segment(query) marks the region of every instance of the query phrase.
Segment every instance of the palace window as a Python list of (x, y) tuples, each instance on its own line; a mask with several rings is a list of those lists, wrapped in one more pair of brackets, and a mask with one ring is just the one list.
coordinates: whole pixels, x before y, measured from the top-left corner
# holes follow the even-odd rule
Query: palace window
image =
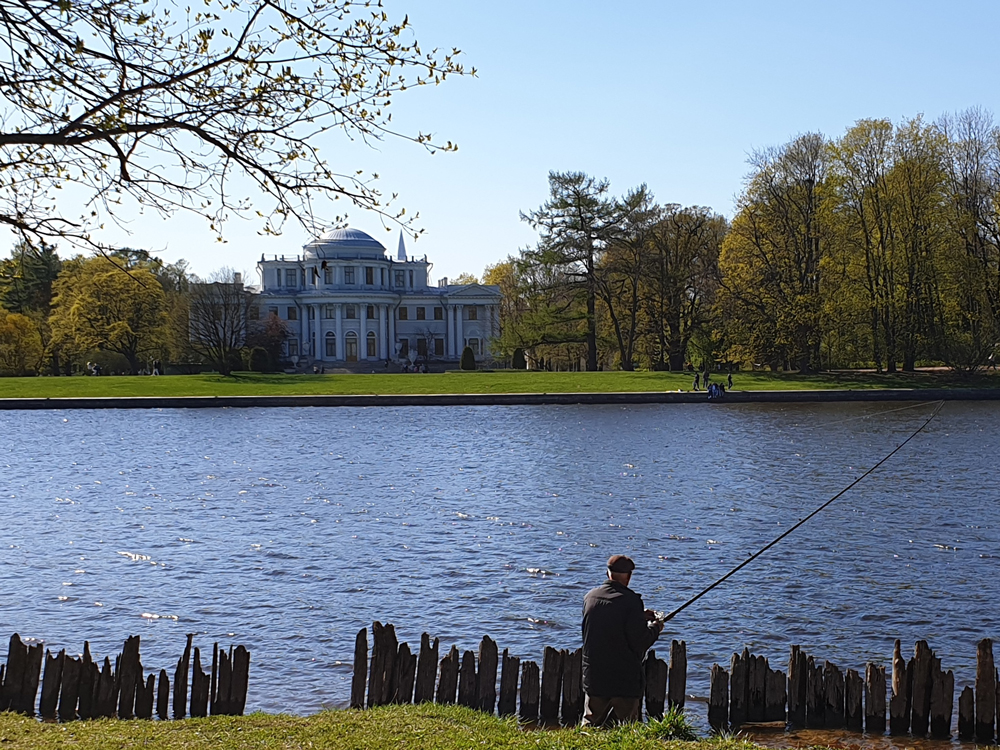
[(467, 344), (471, 349), (474, 355), (477, 357), (480, 355), (480, 338), (467, 338)]
[(468, 307), (468, 320), (478, 320), (478, 307)]
[(290, 321), (294, 321), (298, 319), (297, 312), (297, 308), (293, 306), (289, 306), (287, 309), (287, 314), (286, 319)]
[(344, 284), (355, 284), (355, 271), (354, 267), (344, 267)]
[(434, 307), (434, 320), (444, 320), (444, 309), (441, 307)]
[(408, 308), (404, 306), (400, 306), (398, 309), (398, 319), (402, 321), (408, 320)]
[(334, 332), (328, 332), (325, 336), (325, 356), (328, 358), (336, 358), (337, 354), (336, 351), (336, 337)]
[(255, 321), (259, 320), (260, 314), (260, 308), (256, 305), (250, 305), (248, 316), (249, 320)]
[(324, 319), (330, 320), (335, 318), (335, 307), (332, 305), (326, 305), (322, 308), (324, 313), (323, 315)]
[(333, 269), (329, 267), (324, 269), (324, 283), (328, 285), (333, 285)]
[(445, 348), (444, 345), (445, 343), (443, 338), (434, 338), (434, 355), (440, 357), (444, 355)]
[(376, 317), (376, 309), (374, 305), (367, 305), (366, 316), (368, 320), (374, 320)]
[(399, 342), (399, 357), (404, 358), (408, 357), (409, 353), (409, 343), (408, 339), (401, 339)]
[(369, 358), (373, 358), (377, 356), (376, 347), (377, 349), (377, 343), (376, 334), (373, 332), (369, 332), (367, 335), (367, 355)]
[(408, 273), (409, 283), (409, 287), (412, 289), (414, 286), (414, 273), (411, 269)]
[(287, 343), (288, 355), (290, 357), (294, 356), (298, 356), (299, 352), (299, 343), (297, 339), (289, 339)]
[(374, 285), (374, 267), (365, 267), (365, 283), (368, 285)]
[(426, 308), (421, 306), (416, 308), (416, 320), (426, 320)]
[(314, 320), (315, 318), (315, 311), (314, 306), (310, 305), (308, 306), (307, 307), (308, 315), (308, 319), (310, 320)]
[(394, 272), (394, 284), (396, 288), (401, 288), (405, 287), (405, 276), (403, 270), (399, 270)]
[(289, 287), (294, 288), (298, 286), (298, 275), (296, 269), (286, 269), (285, 276), (285, 286)]
[(422, 337), (417, 339), (417, 352), (419, 356), (423, 357), (427, 357), (427, 340)]
[(356, 305), (349, 304), (344, 306), (345, 318), (348, 319), (357, 319), (357, 309)]
[(279, 313), (279, 308), (276, 306), (270, 306), (268, 309), (268, 315), (277, 317)]

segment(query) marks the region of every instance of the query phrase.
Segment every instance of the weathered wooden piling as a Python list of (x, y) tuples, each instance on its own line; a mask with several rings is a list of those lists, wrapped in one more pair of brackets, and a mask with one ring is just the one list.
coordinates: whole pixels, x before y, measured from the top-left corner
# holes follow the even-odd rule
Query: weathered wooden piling
[(434, 698), (435, 681), (437, 669), (439, 648), (439, 641), (436, 637), (431, 643), (429, 634), (425, 632), (421, 637), (421, 645), (418, 659), (414, 695), (414, 703), (432, 702)]
[(178, 661), (174, 676), (173, 709), (173, 719), (181, 719), (185, 717), (187, 708), (187, 694), (193, 634), (188, 634), (186, 646), (182, 655)]
[[(764, 657), (750, 655), (747, 664), (747, 721), (752, 722), (764, 722), (766, 685), (768, 668)], [(745, 659), (747, 653), (745, 650)]]
[(481, 711), (492, 714), (496, 704), (496, 685), (498, 665), (498, 646), (489, 636), (484, 636), (479, 647), (478, 669), (476, 683), (476, 697), (475, 706)]
[(924, 736), (928, 732), (931, 698), (931, 682), (933, 662), (935, 658), (926, 641), (918, 640), (915, 645), (913, 658), (908, 666), (908, 676), (910, 680), (911, 701), (910, 730), (913, 736)]
[(361, 628), (356, 636), (355, 643), (350, 702), (349, 707), (355, 709), (360, 709), (364, 707), (368, 667), (368, 651), (367, 628)]
[(731, 660), (729, 702), (729, 724), (734, 729), (739, 727), (747, 721), (748, 684), (748, 670), (749, 652), (745, 649), (742, 656), (734, 653)]
[(517, 690), (520, 665), (520, 659), (509, 655), (509, 650), (505, 648), (502, 655), (500, 685), (498, 708), (498, 713), (500, 717), (514, 716), (517, 712)]
[(191, 676), (190, 713), (191, 717), (204, 717), (208, 715), (208, 710), (210, 683), (210, 677), (202, 668), (200, 648), (195, 647), (193, 664)]
[(233, 653), (233, 670), (231, 690), (229, 701), (230, 715), (239, 716), (244, 715), (249, 683), (249, 673), (251, 658), (249, 650), (242, 645), (238, 645)]
[(686, 642), (682, 641), (672, 640), (671, 645), (668, 673), (667, 704), (683, 711), (686, 697), (686, 673), (687, 669)]
[(532, 723), (538, 721), (539, 717), (540, 697), (540, 669), (535, 661), (524, 661), (521, 666), (520, 702), (518, 715), (520, 720), (525, 723)]
[(787, 679), (784, 672), (768, 668), (765, 693), (765, 699), (764, 722), (786, 722)]
[(563, 664), (563, 652), (547, 646), (543, 653), (543, 659), (539, 716), (540, 722), (545, 725), (553, 725), (559, 722), (559, 708), (562, 684)]
[(571, 652), (564, 650), (562, 654), (563, 663), (561, 721), (563, 726), (574, 726), (580, 723), (583, 713), (583, 707), (584, 697), (582, 685), (582, 647)]
[(58, 696), (62, 673), (63, 662), (65, 658), (65, 650), (63, 649), (54, 658), (48, 650), (46, 652), (41, 694), (39, 705), (39, 714), (43, 720), (52, 720), (56, 719)]
[(807, 657), (798, 645), (791, 645), (788, 668), (788, 723), (795, 728), (805, 727), (806, 721), (807, 687), (808, 683), (807, 672)]
[(824, 679), (824, 671), (822, 666), (815, 663), (815, 659), (811, 656), (807, 656), (806, 673), (806, 727), (811, 728), (824, 728), (826, 724), (825, 716), (826, 704), (826, 693)]
[(169, 678), (165, 669), (161, 669), (159, 675), (157, 686), (156, 710), (157, 716), (160, 720), (167, 720), (168, 716), (169, 686)]
[(372, 625), (373, 644), (367, 706), (370, 707), (389, 704), (395, 692), (395, 662), (399, 644), (396, 637), (394, 626), (388, 623), (384, 625), (376, 621)]
[(960, 740), (965, 741), (970, 741), (974, 739), (975, 735), (975, 696), (972, 686), (966, 686), (963, 690), (959, 697), (958, 734)]
[(905, 734), (909, 731), (910, 715), (910, 683), (907, 663), (902, 656), (900, 640), (894, 641), (894, 650), (892, 662), (892, 693), (889, 703), (889, 730), (891, 735), (900, 735)]
[(77, 705), (81, 662), (77, 659), (66, 656), (63, 661), (62, 676), (58, 710), (58, 717), (61, 722), (74, 721), (77, 717)]
[(862, 732), (864, 728), (864, 713), (863, 708), (864, 682), (858, 672), (853, 669), (848, 669), (845, 674), (844, 695), (845, 695), (844, 716), (845, 725), (850, 731)]
[(932, 673), (932, 682), (930, 694), (930, 733), (933, 738), (942, 739), (950, 737), (951, 733), (954, 693), (954, 674), (950, 670), (946, 672), (941, 669), (938, 663)]
[(836, 729), (843, 728), (845, 721), (845, 684), (844, 675), (838, 667), (827, 660), (824, 665), (823, 678), (825, 698), (824, 705), (824, 728)]
[(651, 650), (647, 653), (644, 663), (645, 691), (645, 704), (646, 714), (649, 718), (662, 719), (666, 705), (666, 695), (668, 687), (668, 664), (656, 656), (655, 650)]
[(100, 673), (98, 677), (94, 703), (94, 718), (114, 718), (118, 695), (116, 678), (111, 666), (110, 659), (106, 656)]
[(409, 646), (406, 642), (399, 644), (395, 662), (394, 691), (390, 702), (396, 704), (408, 704), (413, 702), (414, 686), (417, 664), (417, 655), (411, 653)]
[(7, 710), (30, 716), (35, 714), (35, 699), (37, 694), (43, 656), (43, 647), (40, 643), (29, 646), (23, 643), (16, 632), (10, 638), (7, 660), (0, 684), (0, 710)]
[(865, 680), (865, 730), (870, 734), (884, 734), (886, 727), (886, 696), (887, 692), (885, 667), (870, 662), (866, 665)]
[(152, 719), (155, 689), (155, 676), (151, 673), (146, 680), (145, 685), (137, 685), (135, 708), (135, 717), (141, 719)]
[(980, 641), (977, 647), (977, 666), (975, 688), (975, 738), (978, 743), (991, 743), (994, 738), (994, 721), (996, 713), (997, 685), (996, 670), (993, 657), (992, 640), (987, 638)]
[(125, 642), (123, 649), (121, 653), (117, 670), (119, 686), (118, 718), (129, 719), (133, 718), (134, 712), (136, 686), (138, 678), (138, 672), (140, 640), (138, 636), (130, 636)]
[(95, 718), (95, 705), (99, 676), (99, 670), (92, 657), (88, 641), (85, 641), (81, 665), (78, 694), (78, 714), (80, 719), (87, 720)]
[(436, 698), (437, 704), (454, 704), (456, 700), (459, 670), (459, 654), (456, 646), (452, 646), (448, 654), (441, 659), (440, 666), (440, 676)]
[(465, 707), (474, 708), (476, 704), (476, 664), (475, 653), (470, 650), (466, 650), (463, 654), (459, 676), (458, 695), (458, 704)]
[(711, 671), (709, 707), (708, 712), (709, 725), (714, 731), (721, 732), (728, 728), (729, 710), (729, 673), (718, 664), (714, 664)]

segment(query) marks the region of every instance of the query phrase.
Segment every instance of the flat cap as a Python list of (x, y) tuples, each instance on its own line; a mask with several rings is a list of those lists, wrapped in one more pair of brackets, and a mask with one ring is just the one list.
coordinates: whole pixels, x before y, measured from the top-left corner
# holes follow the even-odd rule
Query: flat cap
[(636, 568), (635, 564), (629, 557), (619, 554), (611, 556), (608, 560), (607, 567), (611, 572), (620, 573), (630, 573)]

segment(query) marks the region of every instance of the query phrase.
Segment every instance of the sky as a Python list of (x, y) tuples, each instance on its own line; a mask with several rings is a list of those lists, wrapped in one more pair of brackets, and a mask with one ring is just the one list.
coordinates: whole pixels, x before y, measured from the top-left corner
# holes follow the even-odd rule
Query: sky
[[(477, 77), (449, 78), (442, 86), (411, 89), (393, 99), (393, 123), (400, 130), (432, 132), (438, 141), (456, 141), (458, 152), (431, 154), (411, 142), (385, 141), (370, 149), (332, 133), (321, 146), (337, 172), (378, 172), (380, 191), (395, 194), (424, 234), (407, 248), (433, 262), (432, 278), (475, 273), (538, 241), (518, 213), (538, 208), (548, 197), (548, 171), (580, 171), (609, 180), (616, 196), (645, 182), (660, 202), (708, 206), (729, 217), (747, 171), (746, 157), (755, 149), (779, 145), (802, 133), (817, 131), (836, 138), (860, 118), (888, 118), (895, 121), (921, 114), (930, 119), (978, 105), (1000, 118), (996, 32), (1000, 25), (1000, 2), (976, 2), (763, 0), (723, 2), (544, 0), (383, 0), (390, 17), (408, 16), (421, 47), (461, 48), (463, 64), (478, 69)], [(196, 273), (204, 276), (223, 266), (251, 272), (262, 254), (296, 254), (311, 237), (289, 225), (281, 237), (260, 236), (254, 222), (233, 219), (222, 229), (227, 242), (219, 244), (203, 219), (180, 214), (166, 220), (143, 218), (130, 223), (131, 236), (112, 230), (100, 239), (148, 249), (170, 263), (184, 257)], [(349, 224), (376, 237), (394, 254), (400, 230), (371, 212), (349, 210)], [(341, 202), (329, 205), (330, 218), (345, 208)]]

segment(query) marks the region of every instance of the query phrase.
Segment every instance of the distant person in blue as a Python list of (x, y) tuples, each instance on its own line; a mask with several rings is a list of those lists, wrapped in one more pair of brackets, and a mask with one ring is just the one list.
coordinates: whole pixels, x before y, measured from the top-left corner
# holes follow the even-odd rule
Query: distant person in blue
[(732, 390), (733, 386), (733, 380), (732, 373), (731, 370), (728, 374), (727, 379), (727, 386), (728, 390)]
[(699, 391), (699, 373), (696, 372), (694, 377), (693, 386), (693, 390), (695, 391)]
[(609, 558), (607, 565), (607, 581), (587, 593), (584, 599), (582, 631), (583, 639), (582, 659), (583, 683), (585, 694), (583, 726), (595, 726), (640, 721), (644, 683), (643, 659), (663, 629), (663, 623), (655, 619), (654, 613), (644, 608), (642, 597), (628, 587), (635, 563), (627, 556), (618, 554)]

